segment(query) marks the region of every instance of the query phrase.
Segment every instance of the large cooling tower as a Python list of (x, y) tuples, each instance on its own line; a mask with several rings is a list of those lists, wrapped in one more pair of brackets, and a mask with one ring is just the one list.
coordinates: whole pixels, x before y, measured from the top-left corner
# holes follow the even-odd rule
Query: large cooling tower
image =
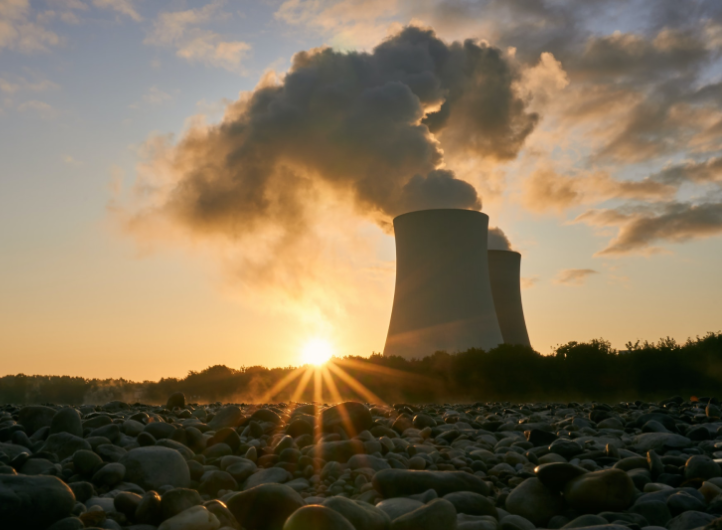
[(408, 358), (427, 356), (438, 350), (455, 351), (475, 347), (490, 349), (503, 342), (494, 307), (489, 278), (487, 251), (488, 216), (476, 211), (448, 209), (418, 211), (401, 215), (394, 219), (396, 246), (396, 282), (393, 306), (384, 355), (396, 355)]
[(499, 325), (505, 344), (511, 344), (530, 345), (523, 312), (520, 287), (520, 270), (521, 256), (518, 252), (503, 250), (488, 250), (488, 261), (491, 289)]

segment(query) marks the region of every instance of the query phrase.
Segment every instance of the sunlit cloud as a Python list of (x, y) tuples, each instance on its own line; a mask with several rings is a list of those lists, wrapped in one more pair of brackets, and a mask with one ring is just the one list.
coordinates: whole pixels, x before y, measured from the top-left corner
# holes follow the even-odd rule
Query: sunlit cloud
[(560, 271), (554, 279), (554, 283), (561, 285), (569, 285), (580, 286), (584, 284), (588, 278), (592, 275), (598, 274), (598, 271), (591, 269), (565, 269)]
[(177, 56), (192, 62), (196, 62), (240, 73), (244, 72), (242, 61), (251, 49), (251, 44), (238, 40), (231, 40), (212, 30), (201, 27), (213, 21), (229, 19), (232, 15), (223, 11), (224, 1), (215, 1), (207, 4), (201, 8), (178, 11), (168, 11), (160, 13), (154, 22), (152, 30), (145, 39), (144, 43), (158, 46), (175, 48)]
[(0, 52), (5, 48), (26, 53), (47, 51), (51, 48), (60, 44), (61, 39), (55, 32), (49, 29), (37, 19), (39, 15), (32, 10), (29, 0), (7, 0), (0, 3)]

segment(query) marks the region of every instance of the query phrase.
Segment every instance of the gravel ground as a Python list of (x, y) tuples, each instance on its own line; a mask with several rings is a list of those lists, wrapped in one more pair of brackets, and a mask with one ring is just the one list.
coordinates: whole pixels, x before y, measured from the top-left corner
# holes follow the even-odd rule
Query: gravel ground
[(183, 394), (173, 394), (164, 407), (112, 402), (102, 406), (3, 406), (0, 410), (0, 528), (9, 530), (105, 528), (111, 530), (331, 530), (531, 530), (535, 528), (587, 528), (615, 530), (722, 528), (722, 437), (720, 411), (715, 398), (689, 402), (676, 397), (659, 403), (579, 404), (544, 403), (528, 404), (492, 403), (412, 405), (370, 405), (351, 402), (335, 406), (304, 404), (186, 404)]

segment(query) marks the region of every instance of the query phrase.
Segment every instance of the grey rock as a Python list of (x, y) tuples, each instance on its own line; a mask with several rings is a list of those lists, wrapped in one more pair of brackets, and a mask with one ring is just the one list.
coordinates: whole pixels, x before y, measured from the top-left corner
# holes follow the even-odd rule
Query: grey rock
[(83, 430), (81, 418), (77, 411), (74, 408), (68, 407), (58, 411), (53, 417), (50, 424), (50, 434), (56, 434), (62, 432), (68, 433), (79, 437), (83, 437)]
[(506, 500), (506, 510), (513, 515), (519, 515), (532, 522), (538, 527), (544, 527), (550, 518), (556, 515), (560, 515), (564, 507), (564, 502), (560, 494), (544, 485), (538, 478), (528, 478), (510, 492)]
[(687, 511), (670, 520), (667, 526), (667, 530), (691, 530), (695, 528), (703, 527), (717, 518), (713, 515), (697, 511)]
[(176, 427), (174, 425), (162, 422), (153, 422), (146, 425), (143, 430), (148, 433), (152, 435), (156, 440), (160, 440), (166, 438), (171, 438), (176, 431)]
[(612, 468), (585, 474), (573, 479), (565, 485), (564, 496), (568, 504), (577, 511), (584, 513), (598, 513), (604, 511), (618, 511), (627, 509), (633, 502), (635, 495), (635, 487), (630, 477), (624, 471)]
[(219, 410), (208, 424), (208, 427), (212, 430), (217, 431), (225, 427), (235, 428), (243, 421), (244, 417), (239, 407), (232, 405), (228, 405)]
[(76, 517), (69, 517), (58, 520), (46, 530), (83, 530), (85, 527), (83, 522), (80, 518)]
[(283, 530), (355, 530), (354, 526), (341, 514), (331, 509), (321, 505), (309, 505), (296, 510), (288, 519), (283, 526)]
[(5, 454), (10, 461), (22, 453), (28, 453), (29, 449), (25, 446), (8, 443), (0, 443), (0, 454)]
[(76, 501), (71, 489), (57, 477), (44, 476), (0, 475), (0, 516), (3, 527), (30, 529), (44, 529), (61, 519), (71, 516)]
[(120, 483), (123, 479), (126, 471), (125, 466), (119, 463), (109, 463), (102, 467), (93, 475), (92, 480), (93, 484), (102, 487), (111, 488)]
[(461, 491), (448, 494), (442, 497), (453, 504), (456, 510), (457, 514), (461, 513), (465, 514), (483, 516), (492, 516), (498, 519), (498, 512), (492, 500), (480, 494), (466, 491)]
[(82, 475), (91, 475), (99, 468), (103, 465), (103, 461), (93, 450), (82, 449), (75, 452), (72, 457), (74, 468), (76, 472)]
[(202, 505), (203, 501), (200, 495), (196, 490), (185, 488), (174, 488), (162, 495), (160, 506), (162, 519), (168, 519), (194, 506)]
[(376, 507), (366, 503), (353, 500), (339, 496), (326, 498), (322, 504), (327, 507), (341, 514), (353, 525), (356, 530), (387, 530), (391, 521), (388, 515), (382, 510)]
[(97, 495), (94, 486), (90, 482), (82, 481), (78, 481), (76, 482), (72, 482), (68, 484), (74, 495), (76, 500), (79, 502), (84, 503), (89, 499)]
[(158, 528), (158, 530), (216, 530), (220, 527), (220, 523), (216, 516), (203, 506), (194, 506), (164, 521)]
[(666, 503), (661, 500), (650, 500), (645, 502), (639, 502), (630, 508), (631, 512), (641, 515), (652, 525), (657, 526), (666, 526), (669, 521), (672, 517), (671, 513)]
[(538, 465), (535, 469), (535, 473), (538, 479), (547, 487), (555, 491), (562, 491), (565, 485), (571, 480), (588, 472), (586, 469), (567, 463), (557, 462)]
[(694, 455), (687, 460), (684, 471), (685, 478), (686, 480), (698, 478), (704, 480), (721, 476), (722, 472), (719, 465), (709, 457), (701, 455)]
[(57, 475), (59, 472), (59, 466), (46, 459), (40, 458), (29, 458), (22, 466), (18, 472), (24, 475)]
[(219, 470), (215, 470), (203, 478), (203, 480), (198, 489), (203, 494), (207, 494), (213, 497), (221, 490), (238, 490), (238, 483), (229, 473)]
[(376, 508), (384, 512), (389, 518), (392, 521), (423, 506), (425, 504), (418, 500), (400, 497), (398, 498), (394, 498), (383, 500), (376, 505)]
[(608, 524), (607, 520), (600, 516), (591, 514), (587, 514), (578, 517), (561, 527), (566, 529), (581, 528), (592, 526), (599, 526)]
[(698, 498), (685, 491), (680, 491), (668, 496), (666, 504), (671, 514), (675, 516), (688, 511), (706, 511), (706, 505), (704, 500)]
[(533, 523), (521, 516), (515, 515), (509, 515), (502, 518), (498, 527), (499, 530), (534, 530), (535, 527)]
[(434, 489), (440, 496), (459, 491), (469, 491), (485, 495), (489, 495), (490, 491), (488, 484), (479, 477), (462, 471), (415, 471), (395, 469), (378, 471), (374, 476), (372, 481), (374, 488), (386, 498), (421, 493), (429, 489)]
[(177, 392), (170, 395), (167, 401), (166, 406), (170, 411), (174, 408), (185, 408), (185, 403), (186, 403), (184, 394), (181, 392)]
[(18, 413), (18, 423), (24, 427), (26, 433), (30, 436), (42, 427), (50, 426), (56, 413), (55, 409), (49, 407), (36, 405), (22, 407)]
[(456, 528), (456, 511), (452, 503), (444, 499), (435, 499), (427, 504), (392, 521), (391, 530), (427, 530), (448, 529), (452, 530)]
[(346, 402), (324, 410), (321, 414), (321, 427), (323, 432), (333, 432), (339, 429), (345, 429), (351, 437), (365, 430), (369, 430), (373, 425), (373, 421), (370, 412), (366, 406), (360, 403), (352, 402)]
[(236, 493), (229, 497), (226, 503), (228, 508), (235, 517), (242, 527), (260, 530), (281, 530), (287, 518), (294, 512), (305, 505), (303, 498), (293, 489), (281, 484), (264, 484), (242, 492)]
[(390, 469), (390, 465), (385, 459), (371, 455), (365, 455), (357, 454), (348, 459), (348, 464), (351, 469), (366, 468), (370, 468), (375, 471), (379, 471), (385, 469)]
[(190, 486), (190, 473), (187, 463), (179, 452), (165, 447), (150, 446), (133, 449), (122, 457), (121, 462), (126, 468), (125, 480), (135, 483), (147, 490), (152, 489), (157, 489), (165, 485), (170, 485), (176, 487), (186, 488)]
[(243, 489), (245, 490), (264, 484), (269, 484), (274, 483), (281, 484), (286, 482), (292, 478), (291, 474), (283, 468), (273, 467), (270, 468), (262, 469), (250, 476), (243, 484)]
[(636, 451), (645, 453), (650, 450), (654, 450), (658, 452), (664, 452), (666, 448), (677, 449), (682, 449), (692, 446), (692, 441), (688, 438), (677, 434), (667, 433), (644, 433), (637, 435), (634, 439), (634, 446)]
[(91, 450), (92, 448), (89, 442), (84, 439), (69, 433), (61, 432), (62, 433), (51, 434), (47, 439), (40, 450), (54, 453), (62, 460), (72, 455), (77, 451), (82, 449), (87, 450)]

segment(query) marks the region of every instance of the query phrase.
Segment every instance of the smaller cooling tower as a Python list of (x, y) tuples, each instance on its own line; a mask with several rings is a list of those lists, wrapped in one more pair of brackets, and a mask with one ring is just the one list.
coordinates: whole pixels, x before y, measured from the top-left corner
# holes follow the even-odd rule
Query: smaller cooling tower
[(505, 343), (531, 346), (526, 327), (522, 305), (520, 283), (520, 272), (521, 254), (517, 252), (504, 250), (488, 250), (488, 260), (491, 289), (499, 325)]
[(487, 256), (488, 216), (476, 211), (452, 209), (414, 211), (394, 218), (396, 249), (396, 280), (394, 300), (384, 355), (395, 355), (407, 358), (425, 357), (438, 350), (455, 351), (474, 347), (490, 349), (503, 342), (492, 299)]

